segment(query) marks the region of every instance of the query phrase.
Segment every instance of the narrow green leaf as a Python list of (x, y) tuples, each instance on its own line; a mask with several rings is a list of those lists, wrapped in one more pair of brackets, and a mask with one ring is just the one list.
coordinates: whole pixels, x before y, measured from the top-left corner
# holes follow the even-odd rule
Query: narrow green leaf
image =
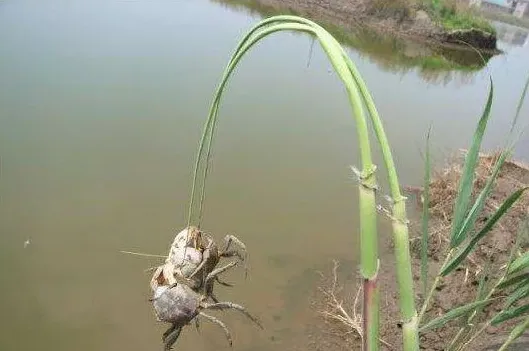
[(483, 209), (486, 203), (487, 198), (489, 197), (493, 187), (494, 183), (498, 176), (502, 166), (507, 158), (510, 154), (511, 150), (504, 149), (501, 153), (496, 162), (493, 168), (492, 174), (489, 177), (484, 187), (477, 198), (468, 214), (465, 218), (463, 224), (457, 237), (461, 239), (456, 241), (457, 247), (461, 244), (467, 236), (467, 233), (471, 232), (475, 225), (476, 220)]
[(461, 233), (461, 229), (470, 204), (473, 185), (479, 154), (480, 148), (490, 114), (493, 98), (493, 85), (492, 78), (490, 78), (490, 87), (487, 102), (484, 110), (474, 134), (472, 144), (466, 157), (462, 175), (454, 210), (453, 223), (451, 234), (451, 239), (450, 244), (452, 248), (457, 247), (465, 238), (465, 233)]
[(495, 299), (488, 299), (488, 300), (473, 302), (466, 305), (461, 306), (451, 310), (442, 316), (434, 319), (430, 321), (419, 329), (419, 332), (424, 332), (428, 330), (434, 329), (444, 325), (448, 322), (459, 317), (464, 315), (470, 313), (481, 306), (484, 306), (492, 302)]
[(478, 286), (478, 289), (476, 295), (476, 301), (482, 300), (484, 298), (486, 289), (485, 289), (488, 276), (490, 272), (491, 261), (487, 261), (487, 262), (482, 272)]
[[(486, 288), (485, 290), (488, 274), (489, 276), (490, 270), (491, 262), (488, 260), (481, 274), (478, 287), (474, 301), (477, 302), (486, 300)], [(461, 328), (467, 329), (471, 324), (474, 317), (482, 311), (485, 306), (483, 305), (478, 307), (474, 310), (466, 314), (464, 319), (466, 322)]]
[[(458, 254), (443, 268), (441, 275), (445, 276), (459, 266), (459, 265), (474, 249), (479, 241), (484, 237), (503, 216), (514, 204), (529, 187), (528, 187), (517, 190), (507, 198), (493, 215), (489, 218), (484, 226), (469, 242), (464, 249), (460, 250)], [(489, 180), (482, 193), (485, 192), (484, 198), (483, 203), (487, 197), (486, 190), (489, 183), (493, 183)], [(479, 197), (476, 202), (480, 201)]]
[(518, 227), (516, 238), (515, 242), (510, 251), (509, 257), (508, 264), (506, 268), (506, 276), (511, 270), (511, 265), (514, 263), (516, 255), (519, 249), (522, 245), (524, 240), (525, 240), (529, 233), (529, 216), (522, 220)]
[(524, 103), (525, 99), (529, 86), (529, 76), (526, 81), (526, 83), (520, 97), (517, 107), (514, 119), (513, 120), (511, 125), (511, 129), (510, 133), (512, 134), (512, 133), (514, 129), (517, 124), (521, 110), (522, 107)]
[(508, 308), (518, 301), (528, 296), (529, 296), (529, 281), (525, 282), (521, 282), (517, 287), (508, 297), (505, 304), (505, 308)]
[(497, 314), (496, 316), (491, 322), (492, 325), (497, 325), (508, 320), (518, 317), (529, 311), (529, 304), (521, 306), (504, 311), (503, 311)]
[(529, 327), (529, 317), (524, 320), (520, 322), (517, 326), (514, 327), (509, 336), (504, 343), (500, 348), (498, 351), (504, 351), (517, 339), (524, 334), (524, 333)]
[[(492, 262), (488, 261), (485, 266), (481, 275), (479, 283), (475, 301), (479, 301), (483, 300), (486, 296), (487, 289), (486, 288), (487, 276), (488, 278), (490, 271), (491, 263)], [(479, 314), (484, 307), (485, 306), (481, 306), (477, 308), (476, 309), (475, 314)]]
[(511, 286), (515, 284), (517, 284), (523, 281), (528, 281), (529, 283), (529, 273), (523, 273), (525, 274), (521, 274), (513, 276), (509, 276), (500, 283), (497, 288), (500, 289), (504, 289)]
[(430, 182), (431, 172), (430, 149), (430, 139), (431, 127), (428, 131), (426, 141), (424, 175), (423, 198), (422, 225), (421, 256), (421, 276), (423, 291), (423, 296), (426, 296), (427, 292), (428, 262), (428, 244), (429, 232), (428, 234), (429, 226), (429, 202)]
[(528, 251), (511, 263), (508, 273), (512, 274), (525, 269), (529, 267), (529, 251)]

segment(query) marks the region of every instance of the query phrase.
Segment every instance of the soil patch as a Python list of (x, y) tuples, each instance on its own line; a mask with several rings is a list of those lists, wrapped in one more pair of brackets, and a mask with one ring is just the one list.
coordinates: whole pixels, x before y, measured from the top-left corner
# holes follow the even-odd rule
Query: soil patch
[[(437, 317), (458, 306), (471, 302), (475, 299), (481, 276), (487, 267), (487, 284), (494, 284), (500, 276), (502, 267), (508, 260), (511, 248), (517, 237), (520, 225), (529, 216), (529, 194), (526, 193), (483, 240), (476, 251), (470, 255), (457, 271), (442, 279), (425, 315), (424, 322)], [(327, 335), (327, 347), (313, 349), (340, 350), (344, 349), (361, 350), (361, 340), (357, 332), (338, 317), (340, 313), (336, 306), (344, 307), (348, 315), (354, 318), (362, 310), (353, 311), (356, 293), (360, 285), (352, 276), (340, 275), (340, 270), (329, 270), (322, 281), (322, 289), (315, 299), (315, 310), (331, 312), (335, 315), (322, 315)], [(448, 250), (451, 219), (454, 201), (457, 195), (458, 185), (462, 170), (462, 155), (450, 161), (448, 167), (436, 173), (430, 186), (430, 213), (429, 266), (430, 282), (434, 279)], [(400, 314), (398, 308), (398, 296), (392, 259), (390, 255), (382, 264), (379, 284), (380, 288), (381, 326), (382, 350), (401, 350)], [(507, 161), (502, 168), (493, 190), (492, 196), (488, 199), (483, 215), (478, 219), (477, 226), (478, 230), (510, 194), (522, 187), (529, 185), (529, 168), (525, 165), (512, 161)], [(458, 321), (452, 321), (446, 325), (421, 336), (421, 350), (444, 350), (459, 330)], [(517, 320), (497, 328), (489, 327), (467, 350), (497, 350), (504, 340)], [(416, 220), (410, 229), (413, 272), (415, 283), (416, 300), (419, 310), (423, 298), (420, 283), (420, 221)], [(473, 194), (474, 198), (484, 186), (498, 155), (480, 155), (480, 162), (476, 175)], [(529, 336), (526, 332), (511, 350), (527, 350), (529, 345)], [(485, 317), (490, 317), (501, 309), (502, 300), (485, 308)], [(416, 198), (418, 207), (422, 208), (421, 188), (407, 188), (408, 192)], [(521, 251), (529, 250), (529, 241), (521, 244)], [(391, 249), (391, 237), (385, 248)], [(337, 288), (335, 277), (342, 284)], [(521, 304), (529, 303), (526, 299)]]
[(313, 0), (215, 0), (221, 2), (244, 5), (250, 8), (261, 7), (265, 8), (276, 13), (299, 15), (315, 21), (326, 27), (326, 25), (336, 26), (346, 30), (353, 31), (360, 27), (370, 29), (383, 34), (389, 34), (452, 47), (456, 46), (461, 49), (472, 50), (468, 45), (463, 45), (462, 41), (482, 50), (486, 53), (494, 54), (501, 53), (496, 47), (496, 37), (479, 29), (465, 29), (447, 30), (439, 23), (433, 20), (429, 14), (412, 1), (402, 0)]

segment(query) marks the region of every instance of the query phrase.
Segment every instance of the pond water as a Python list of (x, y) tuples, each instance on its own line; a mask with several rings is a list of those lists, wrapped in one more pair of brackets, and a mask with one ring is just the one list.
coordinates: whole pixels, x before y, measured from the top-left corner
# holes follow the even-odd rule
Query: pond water
[[(0, 350), (158, 350), (163, 326), (156, 323), (149, 301), (149, 274), (143, 271), (160, 261), (121, 254), (120, 249), (164, 255), (175, 233), (185, 225), (193, 158), (214, 88), (230, 55), (241, 36), (259, 19), (258, 13), (223, 3), (192, 0), (168, 1), (50, 1), (0, 1), (0, 271), (2, 276)], [(306, 350), (308, 329), (315, 314), (309, 303), (319, 279), (315, 271), (328, 269), (333, 258), (352, 271), (357, 268), (357, 226), (355, 182), (348, 167), (358, 161), (354, 127), (345, 94), (321, 49), (315, 46), (308, 65), (310, 38), (284, 32), (260, 44), (239, 67), (223, 103), (206, 200), (204, 228), (220, 237), (231, 232), (246, 242), (250, 252), (250, 277), (245, 281), (241, 270), (227, 275), (237, 288), (219, 290), (219, 296), (243, 304), (262, 319), (267, 329), (260, 332), (232, 311), (221, 314), (234, 334), (234, 350)], [(508, 35), (502, 32), (504, 54), (490, 58), (484, 69), (431, 71), (406, 63), (407, 59), (390, 47), (379, 50), (348, 49), (373, 94), (384, 121), (403, 184), (419, 184), (422, 176), (421, 151), (428, 126), (432, 125), (434, 157), (438, 165), (456, 150), (467, 146), (487, 95), (489, 73), (493, 74), (496, 94), (485, 148), (496, 148), (506, 135), (522, 88), (529, 73), (529, 45), (518, 34)], [(211, 350), (229, 349), (220, 329), (204, 324), (201, 338), (191, 326), (182, 334), (176, 349)], [(529, 161), (529, 139), (522, 137), (515, 154), (520, 160)], [(387, 222), (381, 219), (381, 235), (389, 235)], [(527, 123), (529, 106), (524, 106), (522, 116)]]

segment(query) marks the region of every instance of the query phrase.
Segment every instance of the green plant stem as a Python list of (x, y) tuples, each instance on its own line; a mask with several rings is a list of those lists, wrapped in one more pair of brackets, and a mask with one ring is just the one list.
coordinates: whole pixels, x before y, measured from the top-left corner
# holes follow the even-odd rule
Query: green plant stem
[(447, 254), (445, 260), (441, 266), (437, 275), (433, 282), (428, 294), (425, 299), (422, 305), (418, 318), (418, 323), (420, 324), (423, 318), (433, 294), (434, 293), (441, 278), (441, 274), (440, 273), (445, 265), (448, 263), (455, 249), (451, 249)]
[[(405, 205), (405, 197), (401, 196), (396, 169), (393, 160), (390, 147), (372, 98), (356, 67), (344, 50), (328, 32), (313, 22), (297, 16), (275, 16), (262, 21), (251, 30), (240, 43), (226, 70), (216, 93), (204, 131), (196, 161), (188, 222), (192, 220), (193, 205), (199, 169), (202, 169), (202, 178), (205, 183), (210, 152), (221, 96), (229, 76), (246, 51), (258, 41), (276, 31), (289, 30), (305, 32), (316, 37), (329, 58), (336, 72), (345, 85), (356, 121), (362, 168), (359, 177), (361, 264), (361, 272), (364, 279), (364, 294), (365, 300), (364, 319), (364, 350), (378, 350), (378, 289), (377, 285), (378, 259), (375, 192), (376, 188), (375, 168), (372, 162), (369, 145), (367, 125), (362, 107), (364, 103), (366, 107), (380, 145), (388, 176), (393, 201), (392, 208), (392, 215), (397, 265), (397, 276), (400, 298), (400, 307), (404, 325), (404, 342), (406, 351), (418, 351), (417, 313), (415, 308), (407, 221)], [(199, 218), (201, 217), (205, 186), (202, 184), (200, 199)], [(202, 164), (205, 156), (206, 162)]]
[(418, 319), (417, 314), (409, 320), (405, 323), (404, 322), (402, 327), (403, 331), (403, 350), (408, 351), (412, 350), (417, 351), (419, 350)]
[[(397, 281), (399, 289), (399, 302), (403, 325), (403, 346), (405, 351), (419, 351), (418, 326), (418, 322), (413, 289), (413, 279), (411, 267), (411, 257), (409, 247), (408, 221), (407, 219), (405, 202), (406, 198), (401, 194), (399, 182), (396, 169), (387, 137), (377, 110), (373, 100), (370, 94), (363, 94), (364, 102), (369, 113), (376, 136), (379, 143), (384, 161), (387, 171), (387, 176), (392, 200), (391, 213), (394, 236), (394, 241), (397, 272)], [(368, 91), (367, 87), (351, 60), (344, 52), (344, 56), (351, 71), (361, 91)]]
[(247, 34), (239, 45), (229, 64), (217, 89), (203, 133), (195, 166), (188, 222), (191, 222), (191, 212), (194, 208), (195, 191), (199, 173), (202, 173), (202, 188), (200, 192), (199, 213), (201, 219), (204, 191), (212, 142), (221, 96), (229, 77), (244, 54), (260, 40), (277, 31), (295, 31), (309, 33), (318, 39), (339, 77), (343, 82), (348, 95), (355, 119), (362, 166), (359, 176), (360, 237), (361, 245), (361, 272), (364, 279), (366, 303), (364, 313), (364, 349), (368, 351), (377, 351), (379, 342), (378, 329), (379, 320), (378, 315), (378, 289), (377, 285), (378, 259), (375, 192), (376, 188), (375, 167), (372, 162), (368, 130), (361, 95), (369, 94), (368, 90), (361, 91), (355, 82), (360, 77), (353, 77), (353, 73), (345, 61), (344, 51), (336, 40), (326, 31), (312, 22), (299, 17), (289, 16), (278, 16), (262, 21)]

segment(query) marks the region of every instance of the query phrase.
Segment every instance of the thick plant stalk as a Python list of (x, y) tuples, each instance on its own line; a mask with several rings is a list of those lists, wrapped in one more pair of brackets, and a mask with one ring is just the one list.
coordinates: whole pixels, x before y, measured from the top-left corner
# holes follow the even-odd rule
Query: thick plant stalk
[(361, 235), (360, 239), (361, 253), (361, 272), (363, 279), (363, 310), (364, 350), (378, 350), (379, 346), (379, 291), (377, 283), (379, 263), (377, 255), (378, 254), (376, 228), (375, 193), (376, 185), (374, 173), (375, 169), (373, 168), (370, 173), (360, 175), (359, 179), (360, 183), (359, 190), (360, 208)]
[(287, 30), (307, 33), (317, 38), (346, 89), (355, 119), (362, 166), (361, 171), (357, 171), (359, 184), (361, 263), (361, 271), (364, 281), (364, 351), (379, 350), (379, 315), (378, 308), (379, 302), (377, 280), (379, 267), (377, 241), (375, 193), (376, 189), (375, 168), (372, 161), (367, 125), (362, 105), (366, 105), (378, 140), (381, 147), (390, 185), (392, 198), (392, 216), (397, 264), (397, 274), (399, 286), (401, 312), (403, 317), (404, 343), (404, 350), (418, 350), (417, 315), (415, 310), (408, 240), (408, 230), (404, 198), (401, 194), (396, 171), (388, 142), (373, 101), (365, 84), (353, 63), (339, 44), (328, 32), (313, 22), (297, 16), (276, 16), (262, 21), (249, 32), (240, 43), (231, 60), (217, 89), (204, 130), (196, 160), (188, 221), (191, 222), (197, 182), (200, 172), (202, 179), (198, 218), (201, 218), (202, 206), (205, 190), (205, 180), (207, 175), (210, 154), (221, 97), (229, 77), (244, 54), (256, 43), (274, 32)]
[[(371, 95), (368, 93), (363, 95), (365, 104), (369, 113), (377, 139), (379, 143), (387, 171), (388, 181), (392, 200), (391, 209), (392, 224), (394, 235), (394, 250), (396, 259), (397, 281), (399, 289), (399, 302), (403, 325), (403, 351), (419, 351), (418, 321), (413, 288), (413, 279), (411, 267), (411, 257), (409, 247), (408, 221), (407, 219), (405, 202), (406, 198), (401, 194), (399, 182), (395, 165), (393, 159), (390, 146), (379, 115)], [(344, 54), (347, 58), (348, 65), (361, 91), (368, 91), (367, 87), (350, 58)]]

